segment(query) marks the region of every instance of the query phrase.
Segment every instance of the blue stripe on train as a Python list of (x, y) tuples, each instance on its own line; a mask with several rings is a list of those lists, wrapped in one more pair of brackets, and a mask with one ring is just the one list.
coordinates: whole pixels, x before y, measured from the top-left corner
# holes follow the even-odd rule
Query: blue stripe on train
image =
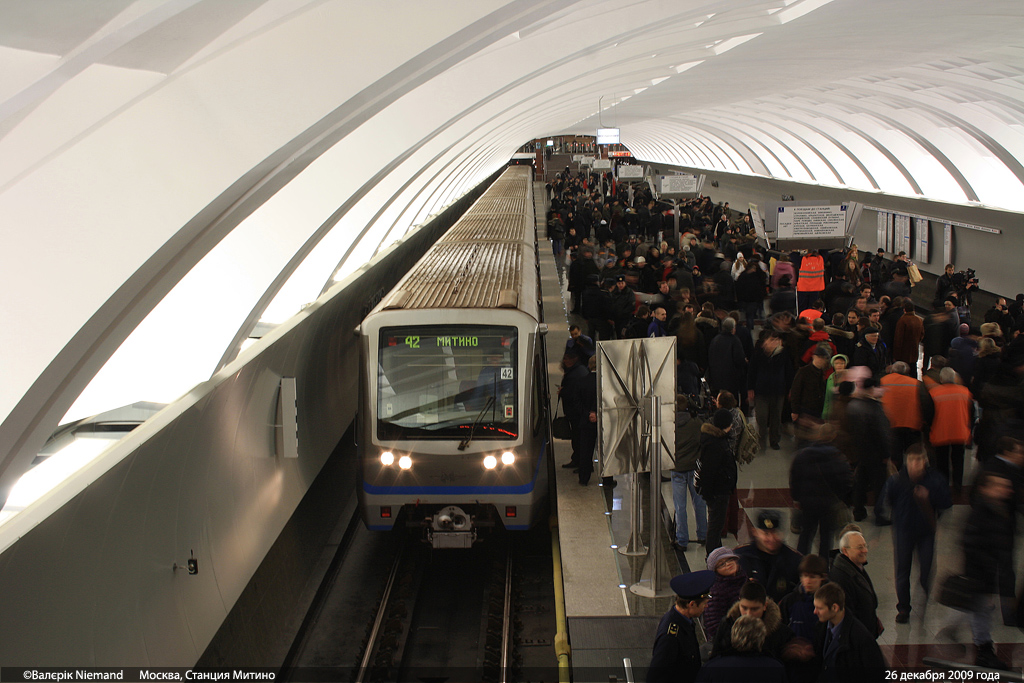
[(429, 495), (478, 495), (485, 494), (508, 495), (521, 495), (530, 493), (535, 487), (541, 466), (545, 457), (548, 442), (544, 440), (533, 477), (529, 483), (517, 486), (375, 486), (363, 481), (362, 486), (365, 492), (372, 495), (410, 495), (414, 494)]

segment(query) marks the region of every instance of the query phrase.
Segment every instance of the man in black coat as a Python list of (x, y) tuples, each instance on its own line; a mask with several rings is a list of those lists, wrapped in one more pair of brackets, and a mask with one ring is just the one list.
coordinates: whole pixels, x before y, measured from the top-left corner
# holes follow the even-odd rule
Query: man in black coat
[(977, 648), (975, 665), (1006, 670), (1010, 668), (995, 656), (991, 633), (991, 620), (1000, 583), (1000, 568), (1006, 566), (1012, 548), (1013, 524), (1008, 502), (1013, 497), (1013, 487), (1010, 479), (985, 470), (978, 478), (975, 485), (975, 494), (963, 536), (964, 564), (965, 575), (977, 586), (978, 593), (974, 599), (975, 613), (971, 621), (972, 639)]
[(935, 552), (935, 535), (938, 516), (952, 505), (948, 484), (942, 475), (928, 466), (928, 457), (923, 445), (916, 442), (906, 452), (906, 464), (900, 472), (892, 476), (886, 489), (886, 496), (891, 506), (894, 529), (895, 580), (898, 612), (896, 619), (897, 624), (908, 623), (911, 609), (911, 569), (915, 549), (918, 557), (921, 584), (926, 594), (930, 592), (933, 560)]
[(875, 492), (875, 522), (879, 525), (889, 524), (889, 519), (883, 514), (883, 499), (880, 493), (886, 478), (887, 462), (892, 456), (892, 436), (889, 422), (876, 392), (877, 382), (869, 377), (863, 380), (862, 389), (850, 400), (846, 410), (846, 433), (856, 436), (848, 441), (851, 452), (847, 454), (851, 461), (857, 463), (853, 496), (853, 514), (856, 522), (866, 518), (865, 502), (868, 490)]
[(880, 338), (880, 330), (869, 326), (863, 333), (860, 341), (856, 346), (850, 364), (854, 366), (866, 366), (876, 380), (883, 376), (889, 363), (889, 351), (885, 344)]
[(670, 586), (677, 596), (674, 605), (663, 617), (658, 627), (647, 677), (648, 683), (693, 683), (702, 665), (694, 620), (703, 613), (710, 596), (709, 591), (716, 575), (709, 569), (676, 576), (670, 582)]
[(707, 380), (712, 393), (717, 395), (719, 391), (726, 390), (739, 397), (743, 394), (747, 371), (747, 363), (742, 343), (735, 334), (736, 322), (733, 318), (727, 317), (721, 321), (721, 332), (712, 339), (708, 351), (708, 361)]
[(860, 621), (848, 613), (846, 597), (842, 588), (834, 583), (825, 583), (814, 593), (814, 610), (819, 620), (814, 643), (815, 654), (822, 660), (822, 673), (819, 681), (864, 683), (884, 680), (887, 664), (883, 655), (873, 636)]
[(563, 355), (562, 366), (564, 374), (558, 392), (562, 402), (564, 413), (570, 424), (572, 435), (571, 441), (572, 451), (570, 462), (562, 466), (569, 468), (580, 468), (582, 447), (581, 440), (582, 435), (581, 426), (583, 415), (583, 384), (590, 372), (586, 363), (579, 354), (570, 352)]
[(700, 452), (696, 477), (698, 491), (705, 500), (707, 507), (708, 523), (705, 549), (707, 554), (721, 546), (722, 532), (725, 526), (729, 499), (736, 486), (738, 474), (736, 461), (729, 444), (728, 434), (732, 426), (732, 415), (729, 410), (719, 409), (714, 414), (711, 421), (701, 425)]
[(850, 531), (840, 538), (840, 554), (836, 556), (828, 578), (843, 589), (845, 597), (845, 609), (863, 625), (872, 638), (877, 638), (881, 631), (881, 625), (876, 615), (878, 600), (870, 577), (864, 569), (867, 559), (868, 547), (864, 536), (858, 532)]
[(853, 475), (847, 460), (832, 444), (836, 429), (831, 425), (823, 425), (818, 430), (818, 440), (797, 452), (794, 457), (790, 472), (790, 490), (793, 501), (798, 504), (802, 517), (802, 528), (796, 550), (803, 554), (810, 552), (815, 533), (819, 534), (819, 555), (826, 558), (833, 546), (834, 514), (837, 506), (844, 506), (852, 488)]
[(759, 511), (752, 532), (754, 543), (739, 546), (734, 550), (740, 559), (740, 563), (749, 578), (765, 587), (768, 596), (777, 602), (793, 590), (799, 582), (799, 564), (803, 556), (783, 543), (782, 534), (782, 522), (780, 514), (774, 510), (767, 509)]

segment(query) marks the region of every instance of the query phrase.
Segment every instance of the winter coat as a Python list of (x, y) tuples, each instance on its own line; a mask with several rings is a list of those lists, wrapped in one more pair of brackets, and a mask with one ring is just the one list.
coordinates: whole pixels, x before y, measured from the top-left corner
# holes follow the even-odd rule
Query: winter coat
[(881, 402), (872, 398), (861, 397), (851, 399), (846, 408), (844, 429), (847, 433), (853, 437), (850, 441), (850, 452), (845, 454), (855, 463), (866, 462), (880, 462), (891, 458), (893, 447), (889, 422), (884, 412)]
[[(888, 501), (892, 508), (892, 519), (896, 535), (910, 542), (914, 539), (935, 533), (935, 523), (939, 514), (952, 506), (949, 486), (944, 477), (931, 467), (927, 467), (920, 481), (911, 481), (906, 466), (901, 471), (891, 477), (884, 490)], [(923, 486), (928, 492), (928, 506), (923, 509), (916, 499), (914, 493), (916, 486)]]
[(762, 348), (755, 349), (751, 357), (748, 369), (747, 388), (754, 390), (756, 396), (782, 396), (786, 394), (792, 372), (792, 363), (783, 346), (779, 346), (771, 356), (767, 355)]
[(735, 490), (738, 476), (737, 464), (729, 446), (728, 434), (707, 421), (701, 427), (700, 450), (698, 473), (699, 483), (699, 493), (705, 498), (718, 495), (729, 495)]
[(707, 381), (711, 390), (716, 393), (723, 389), (732, 392), (738, 399), (745, 386), (746, 374), (746, 361), (741, 341), (733, 334), (720, 333), (712, 339), (708, 351)]
[[(820, 681), (827, 682), (857, 683), (882, 682), (886, 674), (886, 661), (870, 630), (865, 628), (861, 622), (852, 616), (848, 607), (840, 627), (839, 643), (836, 647), (834, 653), (824, 659)], [(819, 657), (824, 657), (824, 646), (829, 622), (817, 624), (814, 645), (815, 654)]]
[(748, 580), (746, 573), (738, 565), (736, 573), (730, 577), (724, 577), (716, 574), (715, 580), (711, 588), (711, 596), (703, 614), (703, 618), (707, 641), (713, 642), (719, 626), (730, 610), (738, 602), (740, 589)]
[(738, 546), (735, 551), (740, 558), (740, 565), (750, 578), (764, 586), (769, 598), (778, 601), (792, 591), (799, 582), (799, 565), (803, 556), (788, 546), (782, 545), (777, 553), (772, 554), (760, 550), (755, 543)]
[(881, 378), (885, 372), (886, 368), (889, 363), (888, 358), (888, 349), (880, 338), (873, 349), (867, 341), (862, 339), (856, 346), (850, 364), (856, 366), (856, 365), (865, 366), (869, 368), (873, 377), (877, 380)]
[(844, 555), (840, 553), (836, 557), (828, 578), (843, 589), (846, 597), (846, 612), (848, 617), (852, 616), (857, 618), (874, 639), (879, 635), (879, 624), (876, 614), (878, 603), (878, 598), (869, 575), (863, 569), (858, 567)]
[(796, 270), (791, 262), (777, 261), (774, 268), (771, 279), (772, 290), (776, 290), (780, 287), (779, 282), (784, 275), (789, 275), (791, 285), (795, 285), (796, 275)]
[(765, 297), (767, 286), (767, 276), (759, 267), (752, 270), (744, 270), (735, 281), (735, 294), (737, 301), (742, 302), (757, 303), (762, 302)]
[(800, 505), (801, 509), (819, 513), (829, 510), (836, 502), (848, 500), (853, 483), (853, 473), (847, 461), (839, 451), (831, 444), (818, 442), (810, 445), (796, 452), (791, 466), (789, 482), (792, 499)]
[(720, 321), (716, 318), (709, 318), (699, 314), (695, 319), (695, 323), (698, 329), (704, 335), (704, 347), (706, 351), (709, 348), (712, 341), (719, 332), (720, 328)]
[(837, 354), (837, 348), (826, 330), (812, 332), (808, 337), (802, 354), (800, 359), (802, 364), (806, 365), (811, 362), (812, 357), (815, 350), (820, 343), (825, 343), (830, 349), (832, 355)]
[(696, 468), (700, 452), (701, 426), (705, 423), (701, 418), (691, 416), (686, 410), (681, 410), (676, 413), (675, 434), (675, 454), (673, 471), (680, 472), (689, 472)]
[(817, 617), (814, 613), (813, 594), (805, 591), (802, 585), (799, 585), (779, 602), (779, 607), (783, 623), (789, 626), (795, 636), (813, 642), (815, 630), (818, 623)]
[(1014, 537), (1014, 527), (1012, 517), (1006, 506), (993, 501), (989, 501), (979, 495), (973, 503), (963, 534), (964, 566), (965, 574), (977, 582), (980, 594), (998, 594), (998, 571), (1000, 567), (1012, 566), (1012, 553)]
[[(767, 630), (767, 635), (762, 650), (776, 659), (781, 659), (783, 649), (794, 637), (792, 630), (782, 620), (780, 609), (774, 600), (768, 598), (762, 618)], [(732, 644), (731, 630), (736, 621), (741, 615), (739, 604), (737, 601), (730, 609), (719, 626), (715, 635), (711, 654), (712, 658), (737, 654)]]
[(776, 659), (757, 652), (744, 652), (711, 660), (702, 667), (696, 679), (697, 683), (746, 683), (750, 681), (757, 681), (761, 683), (786, 683), (787, 678), (784, 666)]
[(817, 418), (821, 416), (824, 407), (828, 368), (819, 369), (812, 363), (801, 368), (797, 371), (793, 380), (790, 393), (791, 413), (804, 414)]

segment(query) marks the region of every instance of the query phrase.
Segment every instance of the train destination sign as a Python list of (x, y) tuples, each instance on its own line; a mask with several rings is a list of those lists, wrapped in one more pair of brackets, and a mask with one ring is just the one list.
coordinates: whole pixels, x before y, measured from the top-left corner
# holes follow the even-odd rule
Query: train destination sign
[(819, 238), (844, 238), (846, 233), (847, 217), (847, 204), (835, 205), (806, 206), (784, 205), (778, 207), (777, 238), (782, 239)]

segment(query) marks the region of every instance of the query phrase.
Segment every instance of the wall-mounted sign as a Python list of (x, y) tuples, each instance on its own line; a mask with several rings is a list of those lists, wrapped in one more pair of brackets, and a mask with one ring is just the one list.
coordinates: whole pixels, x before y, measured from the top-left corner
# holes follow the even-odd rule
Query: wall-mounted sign
[(835, 205), (811, 206), (783, 205), (778, 207), (778, 223), (777, 234), (779, 239), (816, 238), (845, 238), (847, 221), (847, 204)]
[(698, 190), (698, 177), (688, 174), (681, 174), (679, 175), (672, 175), (660, 176), (661, 193), (665, 194), (682, 193), (696, 193)]
[(643, 166), (637, 165), (629, 165), (623, 164), (618, 167), (617, 172), (617, 177), (620, 179), (642, 179), (644, 176), (644, 171)]

